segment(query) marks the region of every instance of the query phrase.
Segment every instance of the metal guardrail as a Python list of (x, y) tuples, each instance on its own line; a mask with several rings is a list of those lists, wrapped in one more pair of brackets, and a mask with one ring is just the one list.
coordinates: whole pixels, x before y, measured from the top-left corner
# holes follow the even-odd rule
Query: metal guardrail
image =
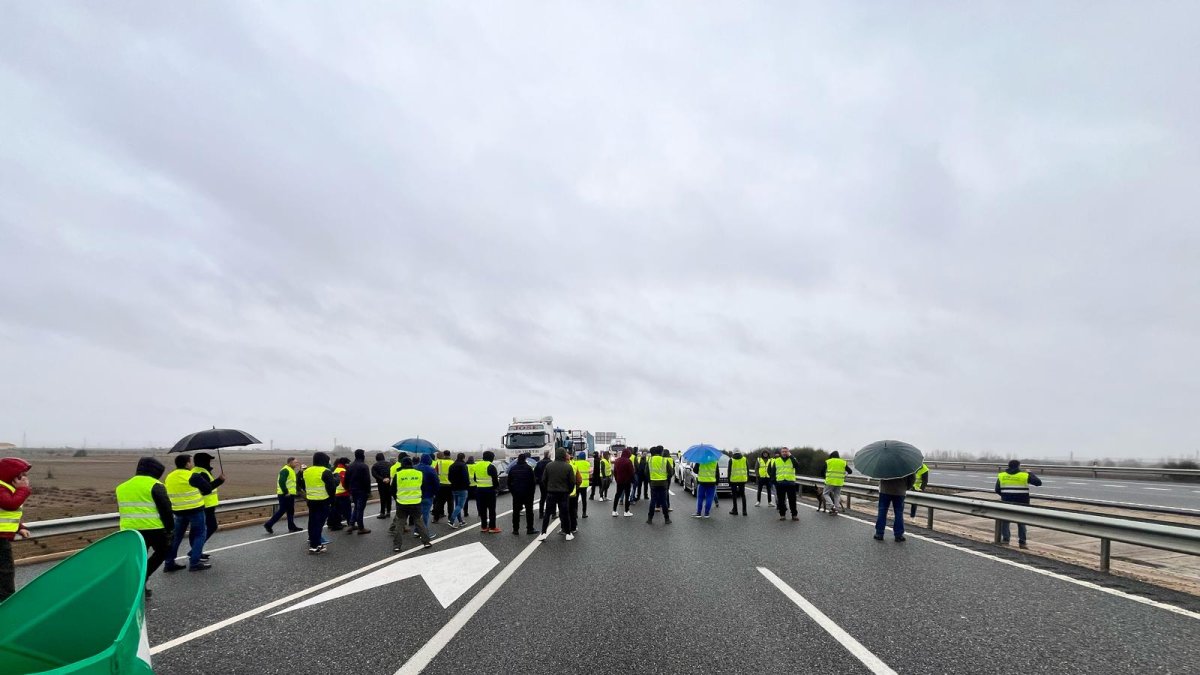
[[(27, 523), (26, 527), (30, 530), (31, 538), (37, 538), (68, 534), (77, 534), (85, 532), (119, 527), (119, 514), (111, 513), (78, 517), (57, 519)], [(276, 495), (261, 496), (224, 500), (218, 504), (217, 509), (219, 513), (273, 505), (277, 503)]]
[[(1052, 471), (1071, 471), (1083, 473), (1091, 473), (1093, 477), (1116, 474), (1135, 475), (1148, 475), (1165, 477), (1200, 478), (1200, 469), (1174, 469), (1158, 467), (1123, 467), (1052, 464), (1022, 462), (1022, 468), (1032, 470), (1045, 472)], [(944, 468), (964, 470), (973, 469), (1001, 471), (1007, 468), (1007, 462), (957, 462), (930, 460), (924, 462), (931, 468)]]
[[(1046, 494), (1039, 491), (1030, 494), (1032, 500), (1058, 502), (1114, 509), (1113, 508), (1162, 514), (1186, 516), (1200, 516), (1200, 509), (1193, 509), (1181, 507), (1168, 507), (1108, 500), (1099, 500), (1061, 495)], [(989, 489), (975, 486), (967, 486), (930, 483), (927, 487), (932, 489), (953, 490), (967, 492), (992, 492)]]
[[(1200, 530), (1171, 525), (1059, 510), (1043, 509), (1033, 506), (932, 494), (913, 491), (906, 497), (906, 505), (914, 504), (928, 508), (926, 527), (932, 531), (935, 509), (996, 520), (993, 542), (1000, 543), (1000, 522), (1005, 521), (1093, 537), (1100, 538), (1100, 571), (1107, 573), (1110, 569), (1111, 542), (1114, 541), (1193, 555), (1200, 555)], [(842, 491), (849, 499), (849, 495), (878, 499), (878, 488), (869, 485), (846, 483)], [(814, 486), (824, 486), (824, 479), (797, 476), (797, 482)]]

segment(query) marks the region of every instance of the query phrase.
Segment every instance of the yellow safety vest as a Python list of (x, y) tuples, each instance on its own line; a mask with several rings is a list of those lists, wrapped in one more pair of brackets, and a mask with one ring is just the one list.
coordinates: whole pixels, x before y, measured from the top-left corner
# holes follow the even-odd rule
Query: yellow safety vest
[(303, 471), (303, 475), (306, 488), (306, 499), (309, 501), (321, 501), (329, 499), (329, 495), (323, 480), (323, 476), (329, 469), (323, 466), (311, 466)]
[[(218, 490), (214, 490), (207, 495), (203, 495), (203, 504), (205, 508), (214, 507), (219, 504)], [(194, 467), (192, 471), (194, 473), (200, 473), (206, 476), (211, 483), (214, 479), (214, 477), (209, 470), (199, 467)]]
[(601, 477), (610, 477), (612, 474), (612, 466), (610, 461), (606, 459), (601, 459)]
[(488, 472), (488, 468), (492, 465), (488, 462), (484, 461), (477, 461), (472, 466), (472, 472), (477, 488), (493, 488), (494, 486), (492, 478)]
[(757, 461), (757, 477), (760, 479), (769, 478), (769, 470), (770, 460), (763, 460), (760, 456)]
[(664, 481), (668, 479), (668, 469), (669, 463), (667, 459), (660, 455), (654, 455), (649, 458), (649, 472), (651, 481)]
[(831, 486), (843, 486), (845, 481), (847, 463), (844, 459), (838, 458), (828, 458), (826, 461), (826, 467), (825, 484)]
[(919, 489), (923, 488), (925, 486), (929, 469), (924, 463), (916, 472), (915, 477), (914, 488)]
[(697, 476), (697, 481), (700, 483), (708, 484), (717, 482), (717, 462), (711, 462), (709, 463), (699, 464), (699, 470)]
[[(0, 533), (16, 533), (20, 528), (23, 513), (21, 509), (15, 510), (0, 510)], [(0, 489), (4, 489), (15, 494), (17, 488), (3, 481), (0, 481)]]
[(333, 469), (333, 473), (335, 474), (339, 482), (335, 492), (335, 496), (340, 497), (349, 495), (349, 491), (344, 485), (344, 475), (346, 471), (345, 467), (340, 466)]
[[(282, 470), (287, 472), (287, 477), (285, 480), (286, 490), (286, 494), (295, 496), (297, 488), (297, 478), (295, 470), (289, 465), (285, 464)], [(276, 480), (276, 489), (277, 495), (281, 495), (285, 494), (284, 489), (280, 488)]]
[(423, 473), (417, 469), (409, 468), (399, 470), (394, 481), (396, 489), (396, 503), (403, 505), (412, 505), (421, 504), (422, 494)]
[(586, 488), (590, 487), (590, 478), (591, 466), (586, 459), (581, 460), (577, 459), (572, 461), (572, 464), (581, 475), (582, 481), (579, 485), (580, 488)]
[(1022, 471), (1015, 474), (1004, 472), (998, 473), (998, 480), (1000, 484), (1000, 491), (1001, 495), (1029, 495), (1029, 473)]
[(775, 478), (776, 482), (795, 482), (795, 468), (791, 458), (785, 459), (781, 457), (772, 459), (776, 471)]
[(187, 511), (203, 507), (204, 501), (199, 489), (192, 486), (189, 482), (193, 473), (185, 469), (177, 469), (168, 474), (165, 484), (172, 506), (172, 510), (176, 512)]
[(449, 469), (454, 463), (454, 461), (450, 459), (446, 458), (436, 460), (435, 463), (439, 479), (439, 483), (442, 485), (450, 485)]
[(730, 467), (729, 479), (731, 483), (744, 483), (748, 481), (748, 471), (746, 457), (740, 458), (731, 458)]
[(115, 487), (115, 491), (120, 519), (118, 527), (122, 530), (156, 530), (165, 528), (153, 499), (152, 488), (161, 483), (151, 476), (137, 475)]

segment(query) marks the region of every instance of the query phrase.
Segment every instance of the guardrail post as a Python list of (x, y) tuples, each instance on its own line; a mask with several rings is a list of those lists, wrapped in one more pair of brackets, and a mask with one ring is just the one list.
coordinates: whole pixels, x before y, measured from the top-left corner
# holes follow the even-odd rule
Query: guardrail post
[(846, 500), (846, 507), (845, 507), (847, 511), (851, 510), (851, 496), (848, 492), (845, 496)]
[(934, 509), (931, 507), (927, 507), (927, 511), (926, 528), (932, 531), (934, 520)]
[(993, 544), (1001, 544), (1001, 525), (999, 519), (994, 522), (994, 535)]
[(1101, 538), (1100, 543), (1100, 571), (1103, 573), (1110, 573), (1111, 544), (1111, 540), (1105, 538)]

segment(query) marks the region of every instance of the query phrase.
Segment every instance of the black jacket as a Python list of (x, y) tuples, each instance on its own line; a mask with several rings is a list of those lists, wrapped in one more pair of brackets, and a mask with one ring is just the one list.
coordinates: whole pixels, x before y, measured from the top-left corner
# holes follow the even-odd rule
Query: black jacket
[[(169, 535), (173, 533), (174, 519), (170, 500), (165, 487), (161, 482), (152, 487), (151, 492), (154, 503), (165, 532)], [(153, 457), (144, 457), (139, 460), (136, 471), (136, 475), (148, 476), (160, 481), (165, 471), (163, 464)]]
[(378, 482), (382, 482), (390, 478), (390, 470), (393, 464), (392, 462), (386, 460), (382, 460), (374, 463), (371, 468), (371, 473), (374, 479)]
[(467, 464), (462, 461), (455, 461), (449, 469), (448, 474), (450, 485), (452, 491), (461, 491), (468, 490), (470, 486), (470, 477), (468, 471)]
[(535, 490), (537, 484), (537, 480), (533, 468), (526, 462), (518, 461), (508, 470), (508, 489), (515, 495), (531, 495)]
[(347, 466), (345, 477), (345, 484), (347, 489), (354, 493), (370, 493), (372, 486), (372, 473), (371, 468), (365, 462), (356, 459)]

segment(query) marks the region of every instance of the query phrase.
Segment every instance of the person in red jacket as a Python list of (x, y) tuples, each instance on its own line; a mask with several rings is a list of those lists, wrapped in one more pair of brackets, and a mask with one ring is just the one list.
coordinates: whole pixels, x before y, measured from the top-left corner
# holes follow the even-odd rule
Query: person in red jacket
[(0, 459), (0, 603), (15, 593), (15, 568), (12, 547), (12, 542), (17, 535), (27, 539), (31, 535), (24, 525), (21, 508), (31, 493), (30, 484), (27, 474), (32, 466), (23, 459), (9, 457)]
[(623, 449), (620, 457), (613, 463), (613, 473), (616, 483), (616, 494), (614, 499), (612, 517), (618, 516), (619, 507), (623, 498), (625, 503), (623, 515), (631, 517), (633, 515), (629, 510), (631, 491), (636, 469), (631, 458), (631, 450)]

